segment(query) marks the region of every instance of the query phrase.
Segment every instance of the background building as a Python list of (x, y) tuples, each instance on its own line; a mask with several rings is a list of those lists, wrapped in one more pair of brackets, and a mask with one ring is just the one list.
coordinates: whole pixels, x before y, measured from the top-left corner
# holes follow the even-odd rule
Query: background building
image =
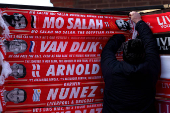
[[(147, 6), (156, 5), (169, 4), (170, 2), (169, 0), (50, 0), (51, 2), (54, 6), (55, 7), (60, 7), (75, 8), (92, 9), (101, 9), (118, 8), (130, 7)], [(161, 13), (157, 11), (156, 13)], [(170, 11), (169, 9), (168, 11)]]

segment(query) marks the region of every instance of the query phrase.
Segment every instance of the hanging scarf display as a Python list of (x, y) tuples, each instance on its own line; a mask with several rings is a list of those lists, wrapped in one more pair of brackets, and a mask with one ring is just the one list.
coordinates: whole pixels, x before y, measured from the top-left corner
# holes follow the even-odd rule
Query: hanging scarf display
[[(137, 34), (134, 23), (131, 22), (128, 16), (92, 14), (71, 13), (52, 11), (28, 10), (23, 9), (1, 8), (2, 12), (1, 16), (5, 23), (8, 27), (10, 32), (8, 41), (7, 39), (2, 41), (2, 47), (5, 48), (6, 54), (4, 58), (10, 64), (10, 68), (12, 72), (5, 80), (5, 84), (0, 89), (1, 96), (0, 103), (0, 111), (5, 111), (9, 112), (13, 110), (16, 112), (24, 112), (24, 109), (28, 111), (52, 113), (50, 112), (81, 113), (101, 113), (102, 104), (96, 105), (96, 103), (101, 103), (103, 100), (104, 84), (100, 67), (100, 59), (103, 48), (111, 36), (115, 34), (124, 34), (126, 38), (126, 41), (132, 38), (135, 38)], [(142, 18), (150, 27), (153, 33), (157, 33), (170, 31), (169, 23), (170, 25), (169, 13), (164, 13), (160, 14), (142, 16)], [(122, 61), (122, 46), (116, 55), (117, 59)], [(44, 111), (50, 109), (53, 111)], [(1, 35), (1, 39), (5, 38)], [(21, 111), (17, 110), (21, 109)]]

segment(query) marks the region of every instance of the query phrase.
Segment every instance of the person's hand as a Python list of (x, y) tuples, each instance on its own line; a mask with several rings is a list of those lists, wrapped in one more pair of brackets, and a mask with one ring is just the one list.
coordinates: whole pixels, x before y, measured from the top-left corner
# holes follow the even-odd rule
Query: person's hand
[(134, 11), (133, 11), (129, 13), (129, 16), (134, 23), (136, 23), (141, 20), (142, 20), (141, 17), (142, 16), (138, 13)]
[(0, 35), (2, 35), (3, 31), (3, 29), (0, 25)]

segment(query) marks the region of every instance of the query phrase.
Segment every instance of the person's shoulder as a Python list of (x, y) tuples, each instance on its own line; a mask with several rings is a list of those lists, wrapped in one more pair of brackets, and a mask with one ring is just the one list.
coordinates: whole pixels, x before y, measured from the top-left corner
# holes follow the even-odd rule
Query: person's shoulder
[(136, 25), (137, 26), (139, 26), (143, 24), (147, 24), (142, 20), (141, 20), (137, 22)]

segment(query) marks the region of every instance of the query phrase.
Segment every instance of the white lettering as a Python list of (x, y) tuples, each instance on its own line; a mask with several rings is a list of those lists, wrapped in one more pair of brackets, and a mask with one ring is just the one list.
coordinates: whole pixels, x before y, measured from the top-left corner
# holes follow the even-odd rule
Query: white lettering
[(71, 25), (66, 27), (68, 28), (66, 29), (71, 29), (73, 27), (73, 23), (71, 22), (75, 19), (71, 18), (68, 18), (68, 23)]
[(91, 86), (92, 91), (90, 93), (88, 96), (89, 97), (95, 97), (95, 94), (94, 93), (98, 87), (99, 86)]
[[(60, 64), (56, 65), (50, 65), (47, 71), (46, 76), (51, 76), (49, 75), (53, 76), (57, 75), (56, 76), (62, 75), (60, 76), (69, 75), (73, 75), (77, 74), (78, 75), (82, 75), (84, 72), (84, 75), (97, 74), (99, 72), (100, 68), (99, 64), (91, 64), (93, 66), (90, 68), (89, 69), (90, 65), (90, 64), (86, 64), (85, 67), (83, 64), (79, 64), (76, 66), (75, 64), (71, 64), (63, 65)], [(55, 70), (56, 67), (56, 72)]]
[(89, 69), (89, 64), (86, 64), (85, 75), (86, 75), (90, 74)]
[(58, 92), (58, 88), (56, 88), (54, 93), (54, 89), (50, 89), (49, 93), (48, 94), (47, 100), (50, 100), (51, 96), (53, 101), (54, 100), (56, 99), (56, 96)]
[[(83, 87), (82, 91), (80, 93), (80, 87), (72, 87), (71, 89), (69, 88), (61, 88), (61, 89), (60, 93), (58, 93), (59, 89), (59, 88), (54, 89), (50, 89), (49, 94), (48, 92), (47, 100), (55, 100), (57, 96), (57, 94), (59, 94), (59, 99), (65, 99), (69, 96), (69, 100), (70, 99), (76, 98), (77, 99), (79, 95), (79, 98), (94, 97), (95, 97), (95, 91), (97, 90), (98, 86), (91, 86), (89, 90), (89, 86), (86, 87)], [(91, 88), (92, 90), (88, 95), (88, 93)], [(81, 93), (80, 95), (78, 94)], [(69, 93), (70, 95), (68, 95)]]
[(100, 20), (96, 19), (96, 29), (102, 29), (103, 28), (103, 24), (102, 20)]
[(85, 94), (87, 93), (87, 89), (89, 89), (89, 87), (83, 87), (83, 88), (80, 98), (85, 98), (87, 96)]
[(64, 75), (64, 72), (63, 72), (65, 69), (65, 65), (58, 65), (57, 71), (57, 75)]
[(157, 21), (159, 25), (163, 25), (163, 21), (161, 24), (159, 17), (157, 17)]
[(52, 41), (52, 44), (51, 41), (46, 41), (48, 42), (42, 41), (41, 40), (41, 45), (40, 52), (61, 52), (59, 51), (64, 52), (65, 52), (66, 46), (67, 48), (68, 41), (65, 42), (61, 41), (60, 40), (59, 44), (57, 48), (57, 41)]
[(83, 64), (79, 64), (76, 68), (76, 73), (77, 75), (81, 75), (83, 73), (84, 69), (84, 68)]
[(81, 23), (80, 18), (77, 18), (75, 22), (75, 24), (73, 28), (74, 29), (79, 28), (77, 29), (81, 29)]
[(68, 18), (68, 24), (67, 29), (102, 29), (103, 27), (103, 21), (98, 19), (94, 20), (95, 19), (90, 19), (88, 23), (85, 22), (87, 22), (86, 19), (82, 19), (78, 18), (74, 19), (75, 18)]
[(70, 50), (70, 52), (74, 52), (78, 50), (80, 44), (78, 43), (80, 42), (73, 42), (72, 46)]
[(57, 26), (55, 27), (59, 29), (63, 27), (64, 23), (64, 19), (60, 17), (59, 16), (56, 20), (55, 26)]
[[(59, 99), (65, 99), (68, 95), (68, 91), (69, 93), (70, 88), (66, 88), (66, 90), (65, 92), (65, 88), (61, 88), (61, 93), (60, 91)], [(65, 93), (63, 96), (64, 91)]]
[(77, 87), (77, 91), (76, 92), (76, 87), (73, 87), (70, 95), (69, 99), (72, 99), (74, 95), (74, 98), (77, 98), (80, 90), (80, 87)]
[(49, 51), (56, 52), (56, 50), (57, 42), (55, 41), (54, 40), (46, 52), (51, 52)]
[(49, 17), (45, 17), (44, 21), (43, 28), (47, 28), (45, 27), (50, 28), (51, 25), (51, 28), (54, 28), (54, 23), (55, 17), (51, 17), (49, 21)]
[(93, 64), (92, 70), (92, 74), (97, 74), (99, 72), (99, 68), (100, 68), (98, 64)]
[(50, 66), (47, 72), (46, 76), (53, 75), (51, 76), (55, 76), (55, 70), (54, 65), (50, 65)]
[[(51, 41), (47, 41), (46, 45), (45, 45), (45, 41), (41, 41), (41, 49), (40, 49), (40, 52), (44, 52), (47, 48), (48, 47)], [(45, 46), (44, 46), (45, 45)]]
[(87, 29), (86, 23), (86, 19), (82, 19), (83, 23), (82, 25), (82, 29)]
[(86, 46), (84, 41), (83, 43), (82, 41), (81, 45), (79, 42), (73, 42), (72, 46), (70, 50), (70, 52), (77, 52), (75, 51), (80, 52), (96, 52), (96, 49), (99, 44), (99, 42), (87, 42)]
[(65, 50), (67, 46), (68, 42), (64, 42), (66, 43), (63, 45), (63, 41), (62, 40), (59, 44), (59, 45), (56, 52), (60, 52), (61, 49), (61, 52), (65, 52)]
[(73, 74), (75, 68), (75, 64), (72, 64), (72, 68), (70, 64), (67, 65), (66, 76), (67, 74), (68, 76), (70, 71), (70, 75), (74, 75)]
[(93, 52), (96, 52), (96, 48), (99, 43), (99, 42), (94, 43), (96, 42), (92, 42), (91, 46), (89, 50), (89, 52), (92, 52), (93, 49)]
[(92, 29), (90, 28), (95, 29), (95, 23), (93, 19), (90, 19), (88, 29)]

